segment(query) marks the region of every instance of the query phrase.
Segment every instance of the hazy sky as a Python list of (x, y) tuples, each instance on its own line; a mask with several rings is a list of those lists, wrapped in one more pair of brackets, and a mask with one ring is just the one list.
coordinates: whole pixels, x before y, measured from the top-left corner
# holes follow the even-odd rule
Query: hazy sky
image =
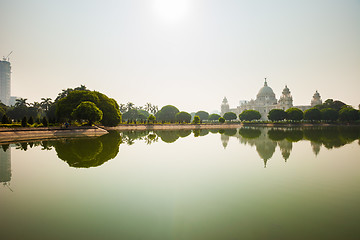
[(100, 91), (122, 103), (131, 102), (143, 106), (147, 101), (160, 106), (171, 104), (184, 111), (219, 110), (222, 99), (225, 95), (233, 108), (241, 100), (254, 99), (266, 76), (278, 99), (286, 83), (290, 89), (296, 105), (308, 105), (316, 89), (320, 92), (323, 100), (330, 98), (339, 99), (356, 107), (360, 102), (360, 0), (317, 0), (281, 1), (199, 0), (116, 0), (112, 1), (36, 0), (0, 0), (0, 56), (6, 56), (10, 51), (14, 51), (10, 58), (12, 66), (12, 95), (27, 98), (30, 102), (39, 101), (41, 97), (55, 98), (62, 89), (84, 85), (90, 89)]

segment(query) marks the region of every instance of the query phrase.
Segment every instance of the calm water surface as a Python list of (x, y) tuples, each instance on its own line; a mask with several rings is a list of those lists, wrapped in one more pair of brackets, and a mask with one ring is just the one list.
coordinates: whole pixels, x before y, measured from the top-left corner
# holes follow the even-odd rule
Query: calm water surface
[(0, 239), (360, 239), (360, 144), (360, 128), (277, 129), (263, 128), (243, 128), (229, 130), (214, 130), (139, 132), (114, 132), (98, 138), (74, 139), (65, 139), (54, 141), (30, 142), (2, 145), (0, 152)]

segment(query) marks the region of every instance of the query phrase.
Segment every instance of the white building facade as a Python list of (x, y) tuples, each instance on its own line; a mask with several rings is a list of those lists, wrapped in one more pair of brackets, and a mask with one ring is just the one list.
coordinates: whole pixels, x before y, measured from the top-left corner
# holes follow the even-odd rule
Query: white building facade
[(11, 76), (11, 66), (9, 61), (5, 61), (7, 60), (5, 58), (2, 62), (0, 59), (0, 100), (3, 104), (8, 105), (9, 105), (10, 101), (10, 96)]
[(319, 93), (316, 91), (311, 101), (311, 105), (299, 106), (293, 106), (293, 99), (290, 91), (287, 86), (283, 89), (282, 94), (278, 101), (271, 87), (269, 87), (265, 78), (264, 86), (260, 89), (257, 95), (255, 100), (251, 99), (250, 101), (246, 101), (241, 104), (235, 108), (230, 108), (226, 96), (223, 100), (221, 107), (221, 115), (227, 112), (233, 112), (238, 115), (245, 110), (254, 110), (258, 111), (261, 115), (261, 120), (268, 120), (267, 116), (269, 112), (273, 109), (279, 109), (286, 110), (292, 107), (300, 108), (303, 111), (319, 104), (323, 104)]

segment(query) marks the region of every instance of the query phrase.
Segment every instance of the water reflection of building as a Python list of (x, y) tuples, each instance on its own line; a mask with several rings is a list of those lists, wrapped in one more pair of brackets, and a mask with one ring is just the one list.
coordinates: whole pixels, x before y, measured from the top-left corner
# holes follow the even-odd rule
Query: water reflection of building
[(315, 142), (311, 141), (311, 145), (313, 152), (316, 156), (319, 154), (321, 146), (322, 146), (322, 143)]
[(11, 180), (11, 149), (10, 147), (4, 151), (3, 148), (0, 148), (0, 183), (3, 183), (3, 185), (9, 185), (9, 184)]
[(229, 140), (230, 137), (228, 135), (222, 134), (221, 135), (221, 141), (224, 148), (225, 149), (227, 147)]
[[(286, 162), (288, 158), (289, 160), (290, 155), (293, 145), (293, 143), (285, 139), (277, 141), (272, 140), (268, 137), (268, 133), (269, 129), (265, 128), (243, 128), (237, 132), (237, 134), (233, 136), (239, 139), (239, 143), (246, 145), (255, 146), (257, 152), (260, 157), (264, 162), (264, 167), (266, 167), (267, 163), (272, 157), (275, 152), (277, 146), (279, 146), (282, 156)], [(229, 140), (229, 136), (222, 134), (220, 138), (225, 149)]]
[(288, 141), (284, 139), (285, 140), (282, 140), (278, 142), (278, 146), (280, 147), (281, 153), (286, 163), (287, 159), (291, 156), (290, 155), (292, 148), (292, 142)]

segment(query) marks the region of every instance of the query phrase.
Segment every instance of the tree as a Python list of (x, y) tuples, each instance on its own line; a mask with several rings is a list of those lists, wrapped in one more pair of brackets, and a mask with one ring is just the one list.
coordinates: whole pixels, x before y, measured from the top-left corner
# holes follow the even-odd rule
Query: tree
[(199, 116), (195, 115), (193, 120), (193, 124), (199, 124), (201, 120)]
[(303, 119), (303, 111), (299, 110), (301, 109), (295, 108), (290, 108), (286, 110), (286, 115), (287, 113), (286, 118), (288, 120), (299, 121)]
[(28, 126), (27, 125), (27, 120), (26, 116), (24, 116), (21, 122), (21, 126), (24, 127)]
[(101, 120), (103, 116), (103, 112), (92, 102), (88, 101), (83, 101), (85, 102), (82, 102), (73, 110), (72, 114), (71, 114), (73, 118), (80, 120), (87, 120), (89, 123), (89, 125), (92, 125), (93, 122), (101, 121)]
[(218, 120), (221, 116), (218, 114), (211, 114), (210, 116), (209, 114), (208, 120), (211, 121), (218, 121)]
[(358, 111), (350, 106), (344, 106), (339, 112), (339, 120), (348, 122), (355, 121), (359, 119), (359, 115)]
[(285, 119), (286, 117), (286, 112), (284, 110), (280, 109), (272, 109), (268, 114), (268, 119), (272, 121), (280, 121)]
[(155, 123), (153, 122), (157, 119), (156, 118), (155, 116), (151, 114), (150, 116), (149, 114), (148, 120), (147, 118), (148, 122), (150, 122)]
[(323, 104), (315, 106), (317, 107), (315, 108), (318, 108), (320, 110), (327, 108), (329, 108), (333, 109), (337, 111), (341, 111), (339, 110), (344, 106), (346, 106), (346, 104), (338, 100), (335, 100), (335, 101), (332, 99), (327, 99)]
[(217, 120), (221, 123), (225, 123), (225, 118), (221, 117)]
[(321, 113), (319, 109), (315, 108), (311, 108), (307, 110), (304, 113), (304, 119), (307, 120), (315, 121), (317, 120), (321, 120)]
[(25, 101), (27, 101), (26, 97), (25, 99), (23, 98), (18, 98), (18, 100), (17, 98), (14, 106), (17, 107), (27, 107), (29, 104)]
[(204, 111), (199, 111), (194, 114), (198, 116), (199, 116), (202, 122), (204, 120), (208, 120), (209, 114), (208, 112)]
[(43, 117), (42, 122), (43, 126), (46, 127), (48, 126), (48, 122), (46, 118), (47, 117)]
[(181, 123), (183, 122), (190, 123), (191, 119), (191, 115), (188, 113), (183, 111), (178, 113), (175, 116), (176, 121), (177, 121)]
[(40, 103), (41, 108), (46, 112), (48, 111), (53, 103), (51, 99), (52, 98), (41, 98), (42, 101)]
[(231, 121), (237, 119), (237, 117), (235, 113), (231, 112), (226, 112), (223, 116), (224, 119), (228, 121)]
[(336, 121), (338, 119), (339, 115), (339, 114), (335, 109), (329, 108), (323, 108), (325, 109), (321, 109), (321, 119), (323, 120), (332, 121)]
[(169, 121), (167, 122), (175, 121), (175, 115), (180, 111), (177, 108), (171, 105), (167, 105), (163, 107), (162, 107), (160, 111), (156, 113), (155, 117), (156, 115), (157, 120), (162, 121)]
[(31, 115), (28, 121), (29, 124), (32, 125), (34, 124), (34, 121), (32, 116)]
[(101, 122), (104, 126), (114, 126), (118, 125), (121, 121), (121, 114), (119, 108), (119, 106), (115, 100), (110, 98), (103, 94), (95, 91), (84, 91), (76, 90), (71, 92), (64, 98), (63, 98), (56, 103), (57, 108), (56, 110), (56, 114), (59, 120), (64, 119), (71, 119), (71, 115), (74, 110), (81, 102), (88, 101), (92, 102), (103, 112), (103, 116)]
[(258, 120), (261, 118), (261, 114), (258, 111), (254, 110), (245, 110), (239, 115), (239, 119), (243, 121), (247, 121)]
[(11, 120), (6, 116), (8, 115), (4, 114), (1, 121), (2, 124), (7, 124), (11, 123)]

